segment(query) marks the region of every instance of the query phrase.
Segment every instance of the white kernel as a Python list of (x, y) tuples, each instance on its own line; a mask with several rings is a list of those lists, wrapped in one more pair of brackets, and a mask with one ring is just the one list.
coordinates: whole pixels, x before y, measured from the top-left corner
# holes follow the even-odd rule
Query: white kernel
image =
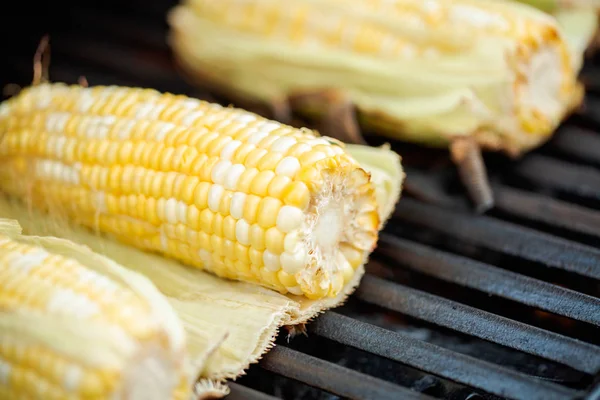
[(293, 178), (301, 167), (299, 162), (297, 158), (293, 157), (284, 157), (278, 164), (275, 171), (277, 175), (283, 175), (288, 177)]
[(281, 127), (281, 124), (272, 121), (268, 121), (258, 126), (259, 131), (267, 133), (271, 132)]
[(176, 209), (177, 213), (177, 220), (182, 223), (185, 223), (187, 220), (187, 214), (188, 204), (182, 201), (177, 201), (177, 205)]
[(254, 115), (247, 113), (242, 113), (244, 114), (240, 114), (233, 119), (233, 121), (246, 124), (250, 122), (252, 122), (256, 120), (256, 118)]
[(91, 92), (89, 91), (82, 91), (78, 100), (78, 108), (81, 113), (84, 113), (88, 111), (95, 103), (95, 99)]
[(78, 388), (80, 384), (83, 374), (81, 367), (74, 365), (69, 365), (64, 373), (63, 382), (63, 387), (69, 392), (75, 392)]
[(55, 312), (57, 313), (74, 315), (80, 318), (86, 318), (98, 313), (99, 309), (98, 305), (85, 296), (74, 292), (68, 289), (57, 288), (49, 300), (46, 306), (48, 311), (52, 313)]
[(214, 165), (211, 172), (211, 178), (213, 182), (219, 184), (223, 184), (226, 175), (228, 171), (232, 164), (229, 160), (221, 160)]
[(46, 258), (50, 255), (44, 250), (37, 250), (23, 255), (14, 259), (9, 263), (9, 267), (26, 273), (37, 267), (41, 265)]
[(168, 198), (170, 199), (166, 200), (165, 207), (165, 213), (166, 219), (168, 223), (173, 224), (177, 223), (177, 200), (174, 198)]
[(205, 249), (201, 249), (200, 251), (199, 249), (198, 255), (200, 259), (203, 263), (205, 267), (210, 267), (212, 264), (212, 257), (210, 253), (206, 250)]
[(224, 186), (217, 184), (213, 184), (209, 190), (208, 197), (208, 205), (210, 210), (216, 213), (219, 210), (221, 201), (224, 191)]
[(204, 114), (204, 112), (200, 110), (196, 111), (194, 111), (188, 114), (184, 117), (183, 117), (181, 121), (182, 125), (187, 126), (192, 126), (198, 118), (202, 117)]
[(306, 259), (306, 253), (305, 248), (301, 247), (293, 253), (283, 252), (280, 257), (281, 265), (284, 271), (290, 275), (294, 275), (305, 267)]
[(238, 219), (242, 219), (243, 215), (244, 206), (246, 198), (246, 194), (242, 192), (235, 192), (232, 197), (230, 204), (230, 214), (233, 218)]
[(154, 140), (161, 142), (165, 139), (168, 134), (175, 128), (175, 125), (171, 123), (162, 123), (159, 128), (156, 132), (154, 138)]
[(194, 99), (186, 99), (182, 101), (178, 104), (183, 108), (186, 108), (191, 109), (199, 107), (201, 104), (202, 103), (198, 100)]
[(296, 207), (286, 205), (281, 207), (277, 216), (276, 225), (279, 230), (285, 233), (289, 232), (300, 227), (304, 219), (304, 214), (302, 210)]
[(292, 253), (298, 250), (299, 247), (302, 243), (300, 239), (300, 236), (297, 230), (291, 232), (287, 234), (286, 235), (284, 239), (284, 250), (289, 253)]
[(0, 105), (0, 117), (4, 117), (8, 116), (11, 110), (11, 108), (9, 104), (7, 103), (3, 103), (1, 104)]
[(168, 251), (168, 239), (167, 235), (165, 231), (165, 226), (161, 224), (159, 232), (159, 236), (161, 247), (163, 251)]
[(305, 143), (301, 143), (296, 147), (294, 151), (297, 156), (298, 156), (311, 150), (312, 150), (312, 146), (309, 146), (311, 145)]
[(237, 149), (242, 143), (241, 141), (237, 140), (232, 140), (231, 142), (227, 143), (224, 147), (221, 152), (220, 157), (225, 160), (230, 160)]
[(267, 250), (266, 249), (263, 253), (263, 260), (265, 268), (270, 271), (277, 272), (281, 267), (279, 256), (274, 254), (271, 252)]
[(63, 132), (67, 123), (69, 119), (69, 113), (53, 113), (48, 116), (46, 120), (46, 130), (49, 132)]
[(225, 188), (231, 190), (235, 190), (240, 177), (243, 173), (245, 171), (245, 167), (241, 164), (234, 164), (228, 169), (224, 180), (224, 184)]
[(127, 120), (124, 124), (119, 127), (121, 128), (117, 131), (117, 135), (118, 139), (122, 140), (126, 140), (130, 138), (131, 134), (132, 131), (135, 125), (135, 121), (133, 120)]
[(270, 150), (284, 153), (291, 147), (295, 144), (297, 143), (296, 139), (289, 137), (283, 136), (285, 137), (281, 137), (273, 142), (274, 143), (270, 146)]
[(296, 286), (292, 287), (286, 287), (287, 291), (294, 295), (303, 295), (303, 294), (302, 290), (300, 286)]
[(269, 132), (260, 131), (258, 131), (248, 136), (247, 141), (247, 143), (252, 144), (256, 144), (258, 143), (263, 139), (268, 136)]
[(241, 219), (236, 222), (236, 238), (239, 243), (243, 245), (250, 245), (249, 230), (250, 226), (245, 220)]

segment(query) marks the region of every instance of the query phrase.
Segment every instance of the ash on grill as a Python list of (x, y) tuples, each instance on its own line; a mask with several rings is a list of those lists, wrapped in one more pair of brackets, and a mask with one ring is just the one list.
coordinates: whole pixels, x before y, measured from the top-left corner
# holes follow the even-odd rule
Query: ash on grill
[[(344, 307), (326, 313), (308, 325), (308, 333), (288, 340), (286, 331), (279, 336), (276, 347), (232, 386), (231, 399), (338, 399), (545, 399), (600, 399), (600, 57), (589, 61), (583, 73), (588, 90), (585, 110), (571, 118), (548, 144), (516, 163), (490, 154), (486, 159), (497, 206), (485, 216), (474, 216), (453, 169), (444, 167), (451, 161), (440, 152), (395, 143), (406, 167), (411, 196), (405, 194), (383, 236), (359, 290)], [(49, 12), (20, 2), (23, 14), (13, 17), (25, 21), (19, 34), (1, 35), (11, 41), (10, 50), (2, 55), (11, 73), (3, 75), (7, 82), (25, 85), (31, 80), (31, 56), (44, 32), (52, 35), (51, 79), (75, 83), (83, 74), (92, 85), (108, 84), (144, 86), (226, 103), (186, 84), (173, 68), (167, 44), (165, 16), (174, 1), (89, 1), (86, 8), (53, 2), (54, 12), (63, 18), (48, 19)]]

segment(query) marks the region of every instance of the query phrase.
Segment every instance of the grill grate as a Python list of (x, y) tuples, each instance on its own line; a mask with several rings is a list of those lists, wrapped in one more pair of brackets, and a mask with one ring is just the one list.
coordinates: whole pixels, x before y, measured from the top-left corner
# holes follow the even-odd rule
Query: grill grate
[[(473, 216), (458, 188), (456, 174), (438, 166), (448, 164), (447, 157), (438, 152), (398, 144), (409, 175), (407, 183), (413, 197), (405, 194), (383, 235), (359, 289), (344, 307), (325, 313), (308, 326), (308, 337), (278, 338), (278, 345), (231, 387), (230, 399), (316, 398), (497, 400), (502, 399), (600, 399), (600, 165), (600, 60), (591, 60), (584, 71), (589, 90), (585, 111), (569, 120), (546, 146), (514, 163), (493, 155), (486, 156), (498, 205), (486, 216)], [(27, 17), (32, 27), (15, 40), (22, 42), (7, 59), (11, 69), (10, 81), (25, 84), (31, 79), (31, 55), (44, 29), (52, 32), (52, 47), (51, 79), (73, 83), (84, 74), (90, 83), (146, 86), (214, 101), (213, 97), (187, 85), (171, 66), (166, 40), (165, 13), (175, 2), (109, 1), (63, 9), (64, 18), (52, 21)], [(423, 159), (441, 161), (423, 165)]]

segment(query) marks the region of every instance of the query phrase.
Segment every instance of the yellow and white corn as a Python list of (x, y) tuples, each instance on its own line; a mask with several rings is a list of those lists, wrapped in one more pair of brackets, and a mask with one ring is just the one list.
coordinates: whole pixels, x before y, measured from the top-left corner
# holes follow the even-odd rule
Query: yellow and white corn
[[(437, 146), (445, 146), (458, 137), (471, 137), (483, 148), (518, 155), (544, 142), (567, 114), (581, 101), (582, 92), (566, 41), (554, 18), (535, 8), (511, 1), (473, 0), (248, 0), (185, 0), (170, 13), (171, 44), (180, 64), (189, 75), (196, 75), (243, 95), (267, 102), (292, 96), (331, 89), (342, 93), (357, 106), (359, 121), (363, 127), (391, 137)], [(300, 111), (310, 115), (323, 113), (323, 104), (302, 104)]]
[(86, 88), (59, 84), (43, 84), (26, 89), (0, 106), (0, 190), (54, 212), (62, 212), (77, 222), (114, 236), (137, 247), (158, 252), (227, 278), (260, 284), (279, 291), (312, 298), (333, 297), (339, 294), (375, 247), (381, 225), (374, 188), (369, 176), (343, 147), (305, 129), (292, 128), (245, 111), (146, 89), (115, 87)]
[(183, 326), (173, 310), (149, 280), (84, 247), (69, 241), (50, 237), (22, 236), (17, 221), (0, 219), (0, 399), (91, 400), (119, 399), (146, 400), (187, 399), (191, 392), (191, 382), (186, 375), (186, 340)]

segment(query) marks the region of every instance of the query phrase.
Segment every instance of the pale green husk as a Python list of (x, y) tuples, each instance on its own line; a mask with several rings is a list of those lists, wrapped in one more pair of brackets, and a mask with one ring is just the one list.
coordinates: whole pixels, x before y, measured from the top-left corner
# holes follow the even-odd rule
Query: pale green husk
[[(190, 0), (173, 10), (169, 19), (172, 28), (170, 43), (182, 67), (191, 77), (195, 73), (244, 97), (253, 97), (266, 102), (299, 93), (329, 89), (338, 90), (358, 106), (360, 122), (386, 136), (436, 146), (445, 146), (456, 137), (473, 135), (485, 148), (506, 150), (513, 155), (537, 146), (551, 134), (551, 129), (532, 134), (523, 133), (514, 115), (511, 102), (513, 73), (505, 62), (507, 54), (515, 52), (518, 43), (511, 38), (474, 31), (437, 32), (434, 28), (421, 33), (402, 31), (409, 39), (439, 47), (442, 35), (447, 48), (455, 48), (438, 59), (420, 58), (395, 59), (362, 55), (337, 48), (328, 48), (316, 45), (296, 46), (282, 40), (268, 39), (233, 30), (202, 17), (201, 11), (193, 12), (195, 0)], [(515, 3), (492, 1), (487, 6), (509, 7), (515, 15), (530, 18), (553, 25), (553, 19), (536, 9)], [(574, 93), (564, 94), (561, 109), (552, 115), (551, 127), (555, 128), (580, 98), (574, 75), (567, 78), (573, 82)], [(324, 104), (303, 105), (302, 112), (323, 113)], [(397, 18), (394, 30), (402, 30), (403, 21)], [(327, 12), (342, 12), (332, 7)], [(301, 3), (317, 4), (310, 0), (305, 0)], [(320, 2), (324, 8), (330, 2)], [(354, 13), (361, 13), (357, 5)], [(382, 19), (381, 24), (391, 22)]]

